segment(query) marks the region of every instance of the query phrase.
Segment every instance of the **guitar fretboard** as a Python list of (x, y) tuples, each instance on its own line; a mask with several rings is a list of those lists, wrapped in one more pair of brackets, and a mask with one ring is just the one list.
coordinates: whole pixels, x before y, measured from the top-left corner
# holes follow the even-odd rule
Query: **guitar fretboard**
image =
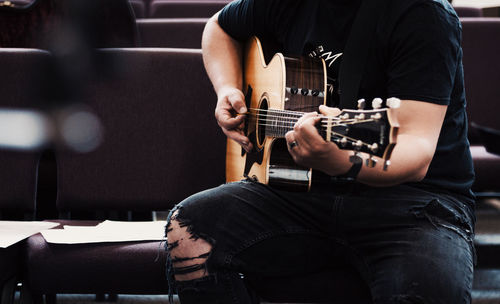
[[(319, 133), (326, 141), (330, 141), (336, 144), (341, 148), (346, 149), (351, 149), (376, 154), (380, 156), (380, 148), (384, 148), (387, 144), (385, 141), (385, 130), (384, 123), (379, 123), (382, 117), (380, 113), (371, 114), (367, 112), (367, 114), (357, 114), (338, 116), (320, 116), (321, 120), (316, 126)], [(291, 111), (276, 109), (251, 109), (251, 119), (255, 121), (261, 135), (276, 138), (284, 138), (287, 132), (293, 130), (295, 123), (306, 113), (302, 112)], [(349, 135), (354, 130), (354, 136)]]

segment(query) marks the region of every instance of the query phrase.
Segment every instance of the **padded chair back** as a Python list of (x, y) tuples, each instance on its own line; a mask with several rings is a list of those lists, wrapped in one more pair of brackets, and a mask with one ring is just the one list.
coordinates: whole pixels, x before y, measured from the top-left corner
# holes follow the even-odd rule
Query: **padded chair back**
[(208, 19), (206, 18), (166, 18), (162, 19), (138, 19), (137, 24), (142, 47), (164, 47), (187, 48), (192, 48), (201, 49), (201, 42), (203, 30)]
[(135, 18), (142, 18), (146, 17), (146, 8), (145, 3), (141, 0), (129, 0), (131, 6), (134, 14)]
[(189, 195), (224, 182), (225, 152), (225, 137), (218, 127), (213, 115), (216, 97), (203, 66), (200, 50), (131, 48), (127, 49), (102, 49), (97, 56), (115, 63), (119, 69), (119, 77), (107, 81), (106, 75), (101, 75), (94, 84), (87, 102), (101, 120), (104, 132), (104, 141), (95, 151), (84, 154), (61, 152), (57, 154), (58, 170), (58, 198), (57, 203), (59, 211), (92, 210), (128, 210), (137, 211), (166, 210)]
[(152, 0), (150, 6), (149, 17), (154, 18), (208, 18), (212, 16), (225, 6), (225, 5), (232, 1), (226, 0)]
[[(467, 96), (469, 120), (474, 122), (479, 125), (497, 129), (500, 129), (500, 121), (496, 110), (500, 101), (500, 87), (499, 83), (500, 79), (500, 38), (500, 18), (462, 18), (463, 36), (462, 46), (464, 55), (463, 59), (466, 91)], [(476, 143), (479, 141), (477, 135), (471, 132), (471, 142)]]
[[(17, 220), (28, 219), (33, 220), (35, 215), (35, 201), (37, 185), (37, 169), (40, 156), (40, 151), (27, 151), (23, 152), (11, 150), (0, 149), (0, 220)], [(18, 49), (0, 48), (0, 78), (2, 82), (0, 86), (0, 111), (14, 108), (18, 109), (31, 108), (39, 106), (33, 89), (34, 85), (32, 76), (42, 62), (50, 56), (47, 52), (33, 49)], [(17, 285), (17, 278), (20, 268), (21, 244), (15, 244), (6, 248), (0, 248), (0, 292), (2, 296), (2, 303), (8, 303), (13, 302), (14, 292)], [(15, 132), (15, 130), (0, 129), (0, 133), (5, 132)]]
[(460, 18), (465, 17), (483, 17), (483, 11), (481, 8), (464, 6), (454, 6), (454, 8), (457, 14)]
[[(2, 82), (0, 86), (0, 110), (11, 109), (29, 109), (42, 106), (36, 98), (35, 79), (33, 76), (45, 60), (49, 59), (49, 53), (45, 51), (34, 49), (22, 49), (0, 48), (0, 78)], [(0, 180), (2, 184), (0, 188), (0, 208), (1, 212), (12, 211), (23, 213), (33, 213), (35, 209), (35, 199), (37, 183), (37, 168), (40, 155), (40, 151), (27, 151), (23, 152), (11, 150), (7, 150), (0, 148)], [(0, 132), (6, 132), (6, 130), (0, 130)]]
[(467, 110), (471, 124), (469, 132), (469, 138), (471, 142), (471, 152), (476, 174), (476, 179), (472, 189), (479, 195), (483, 193), (499, 193), (498, 174), (500, 170), (500, 157), (487, 152), (484, 146), (484, 141), (475, 125), (496, 129), (500, 129), (500, 123), (496, 110), (500, 101), (500, 86), (498, 85), (500, 78), (500, 43), (499, 39), (500, 35), (500, 18), (462, 18), (463, 38), (462, 46), (464, 55), (463, 59), (464, 65), (465, 84), (467, 97)]

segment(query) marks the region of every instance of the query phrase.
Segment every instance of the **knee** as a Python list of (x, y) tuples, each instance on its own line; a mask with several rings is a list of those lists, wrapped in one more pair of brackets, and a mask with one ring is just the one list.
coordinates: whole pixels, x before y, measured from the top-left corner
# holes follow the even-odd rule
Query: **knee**
[(168, 222), (167, 229), (167, 250), (172, 263), (174, 277), (176, 281), (184, 281), (198, 279), (207, 276), (208, 274), (206, 263), (212, 249), (212, 245), (207, 241), (192, 234), (189, 230), (189, 226), (185, 224), (182, 220), (178, 218), (179, 210), (177, 210), (172, 215)]

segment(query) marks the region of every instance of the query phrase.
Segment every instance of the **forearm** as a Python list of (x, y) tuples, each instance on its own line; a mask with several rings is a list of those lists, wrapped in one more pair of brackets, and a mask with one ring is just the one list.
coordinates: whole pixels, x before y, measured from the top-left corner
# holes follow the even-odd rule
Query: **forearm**
[(202, 47), (203, 59), (206, 70), (217, 94), (222, 90), (226, 88), (242, 88), (242, 47), (240, 43), (229, 36), (219, 25), (217, 21), (217, 14), (208, 21), (203, 33), (202, 42)]
[[(390, 158), (390, 165), (384, 171), (384, 163), (382, 159), (374, 157), (373, 159), (378, 162), (373, 168), (366, 165), (366, 160), (370, 157), (364, 153), (359, 154), (363, 161), (361, 170), (356, 180), (367, 185), (383, 187), (395, 185), (407, 182), (414, 182), (419, 181), (424, 177), (426, 173), (434, 152), (433, 146), (425, 140), (409, 135), (400, 135)], [(333, 176), (340, 176), (346, 173), (353, 164), (349, 160), (353, 153), (352, 151), (343, 150), (339, 150), (335, 148), (330, 156), (324, 161), (317, 164), (317, 169)]]
[[(379, 160), (375, 167), (369, 168), (364, 164), (358, 176), (358, 181), (373, 186), (390, 186), (408, 182), (417, 182), (423, 179), (425, 176), (435, 151), (435, 145), (422, 138), (410, 135), (399, 135), (397, 143), (390, 159), (390, 164), (385, 171), (384, 168), (383, 160)], [(364, 162), (368, 157), (363, 155)]]
[[(400, 107), (396, 113), (399, 121), (399, 129), (395, 147), (390, 158), (391, 165), (385, 171), (382, 158), (373, 157), (378, 161), (375, 167), (371, 168), (364, 164), (368, 158), (368, 154), (360, 153), (363, 161), (363, 165), (357, 177), (359, 182), (373, 186), (390, 186), (407, 182), (416, 182), (422, 180), (426, 174), (434, 155), (441, 128), (447, 108), (446, 106), (411, 100), (403, 100)], [(293, 132), (287, 133), (287, 143), (295, 142), (299, 145), (289, 150), (296, 162), (306, 167), (310, 167), (324, 172), (332, 176), (340, 176), (348, 172), (352, 165), (350, 158), (354, 152), (339, 149), (335, 143), (325, 141), (322, 137), (317, 134), (316, 126), (319, 121), (317, 114), (311, 113), (303, 116), (296, 124)], [(340, 110), (324, 107), (319, 110), (325, 115), (336, 116)]]

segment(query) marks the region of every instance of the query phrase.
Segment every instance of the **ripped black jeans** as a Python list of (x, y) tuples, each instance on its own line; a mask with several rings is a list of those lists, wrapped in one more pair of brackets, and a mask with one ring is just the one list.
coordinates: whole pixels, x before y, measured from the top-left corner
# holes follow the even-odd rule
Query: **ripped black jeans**
[[(313, 191), (308, 193), (298, 193), (279, 191), (253, 181), (244, 181), (224, 185), (193, 195), (176, 206), (171, 212), (167, 226), (167, 232), (172, 231), (172, 222), (177, 220), (178, 226), (186, 227), (191, 240), (202, 239), (210, 244), (211, 249), (200, 256), (207, 258), (200, 261), (199, 257), (179, 256), (176, 252), (179, 241), (168, 240), (168, 256), (167, 273), (172, 293), (178, 293), (182, 304), (239, 303), (249, 304), (259, 303), (259, 297), (246, 283), (244, 276), (280, 277), (299, 276), (341, 264), (348, 264), (359, 273), (368, 287), (373, 303), (434, 303), (453, 304), (470, 303), (474, 260), (473, 235), (474, 218), (473, 211), (459, 199), (450, 195), (433, 193), (405, 185), (388, 188), (375, 188), (359, 185), (349, 190), (343, 188)], [(200, 278), (175, 281), (174, 276), (202, 270)], [(332, 285), (330, 303), (337, 303)], [(193, 261), (188, 267), (184, 262), (189, 260)]]

